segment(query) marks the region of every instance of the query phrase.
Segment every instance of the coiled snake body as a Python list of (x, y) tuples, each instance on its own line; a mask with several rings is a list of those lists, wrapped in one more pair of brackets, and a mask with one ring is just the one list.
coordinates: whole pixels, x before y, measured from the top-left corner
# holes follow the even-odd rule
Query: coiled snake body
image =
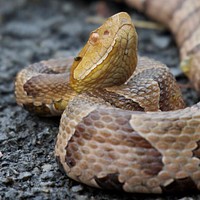
[[(151, 193), (169, 193), (175, 191), (184, 192), (189, 190), (196, 191), (200, 190), (200, 103), (186, 109), (179, 90), (173, 77), (166, 66), (156, 61), (146, 58), (137, 58), (137, 35), (128, 13), (121, 12), (111, 17), (100, 27), (91, 33), (89, 40), (85, 46), (74, 60), (70, 72), (69, 68), (72, 61), (68, 59), (61, 59), (45, 61), (31, 65), (17, 74), (15, 94), (18, 104), (23, 106), (27, 109), (41, 115), (59, 115), (63, 112), (60, 123), (59, 132), (55, 149), (55, 156), (70, 178), (91, 186), (110, 189), (120, 189), (128, 192)], [(194, 82), (195, 89), (200, 90), (200, 70), (199, 66), (200, 54), (200, 29), (197, 25), (200, 20), (200, 2), (196, 0), (192, 2), (188, 0), (167, 1), (161, 0), (143, 1), (127, 0), (127, 2), (155, 18), (159, 16), (157, 10), (163, 15), (158, 19), (168, 25), (176, 37), (177, 42), (180, 48), (182, 64), (187, 70), (187, 74)], [(190, 68), (186, 67), (189, 63)]]

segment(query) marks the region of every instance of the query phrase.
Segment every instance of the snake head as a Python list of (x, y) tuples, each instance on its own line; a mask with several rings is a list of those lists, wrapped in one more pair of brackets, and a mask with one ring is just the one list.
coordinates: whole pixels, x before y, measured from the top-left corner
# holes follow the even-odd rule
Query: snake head
[(137, 64), (137, 34), (135, 30), (134, 26), (129, 15), (124, 12), (122, 12), (112, 16), (105, 21), (104, 24), (92, 32), (91, 33), (88, 41), (84, 47), (79, 53), (77, 57), (75, 58), (71, 68), (70, 83), (71, 86), (75, 91), (79, 92), (91, 90), (97, 88), (103, 88), (123, 84), (132, 74)]

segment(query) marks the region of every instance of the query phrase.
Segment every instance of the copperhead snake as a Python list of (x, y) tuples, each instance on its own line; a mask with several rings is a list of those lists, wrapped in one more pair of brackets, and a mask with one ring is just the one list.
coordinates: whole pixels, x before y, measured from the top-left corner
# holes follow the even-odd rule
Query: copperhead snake
[[(55, 150), (57, 160), (69, 177), (75, 180), (94, 187), (110, 189), (119, 189), (127, 192), (148, 193), (171, 193), (175, 191), (183, 192), (191, 190), (200, 191), (200, 102), (193, 106), (185, 108), (180, 91), (173, 76), (165, 65), (157, 61), (137, 56), (137, 34), (128, 13), (122, 12), (111, 17), (100, 27), (92, 32), (87, 43), (74, 60), (67, 58), (43, 61), (31, 65), (18, 73), (15, 84), (15, 92), (17, 103), (33, 113), (49, 116), (62, 114)], [(128, 4), (137, 8), (153, 18), (158, 18), (158, 9), (160, 14), (158, 20), (168, 26), (174, 34), (180, 50), (182, 64), (188, 66), (187, 75), (193, 82), (196, 89), (200, 90), (199, 66), (200, 54), (200, 30), (199, 26), (200, 16), (200, 0), (191, 1), (187, 0), (150, 0), (127, 0)]]

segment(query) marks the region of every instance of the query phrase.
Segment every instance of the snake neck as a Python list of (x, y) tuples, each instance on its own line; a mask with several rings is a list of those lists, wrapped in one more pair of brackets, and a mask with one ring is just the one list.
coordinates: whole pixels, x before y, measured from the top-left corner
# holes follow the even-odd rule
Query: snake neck
[(125, 0), (129, 5), (134, 7), (143, 12), (147, 15), (153, 19), (162, 23), (168, 27), (174, 36), (176, 42), (179, 49), (181, 62), (180, 66), (183, 71), (189, 78), (198, 92), (200, 92), (200, 79), (199, 75), (200, 71), (199, 65), (200, 61), (200, 25), (199, 27), (200, 21), (200, 0), (193, 0), (192, 2), (189, 0), (175, 0), (177, 1), (171, 0), (166, 1), (164, 0), (150, 0), (152, 1), (145, 0), (141, 1), (135, 0)]

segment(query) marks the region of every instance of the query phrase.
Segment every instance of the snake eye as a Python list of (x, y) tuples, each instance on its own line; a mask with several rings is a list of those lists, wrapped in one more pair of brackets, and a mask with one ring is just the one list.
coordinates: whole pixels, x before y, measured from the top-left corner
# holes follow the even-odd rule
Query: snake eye
[(81, 61), (82, 59), (82, 57), (78, 56), (74, 58), (74, 61)]

